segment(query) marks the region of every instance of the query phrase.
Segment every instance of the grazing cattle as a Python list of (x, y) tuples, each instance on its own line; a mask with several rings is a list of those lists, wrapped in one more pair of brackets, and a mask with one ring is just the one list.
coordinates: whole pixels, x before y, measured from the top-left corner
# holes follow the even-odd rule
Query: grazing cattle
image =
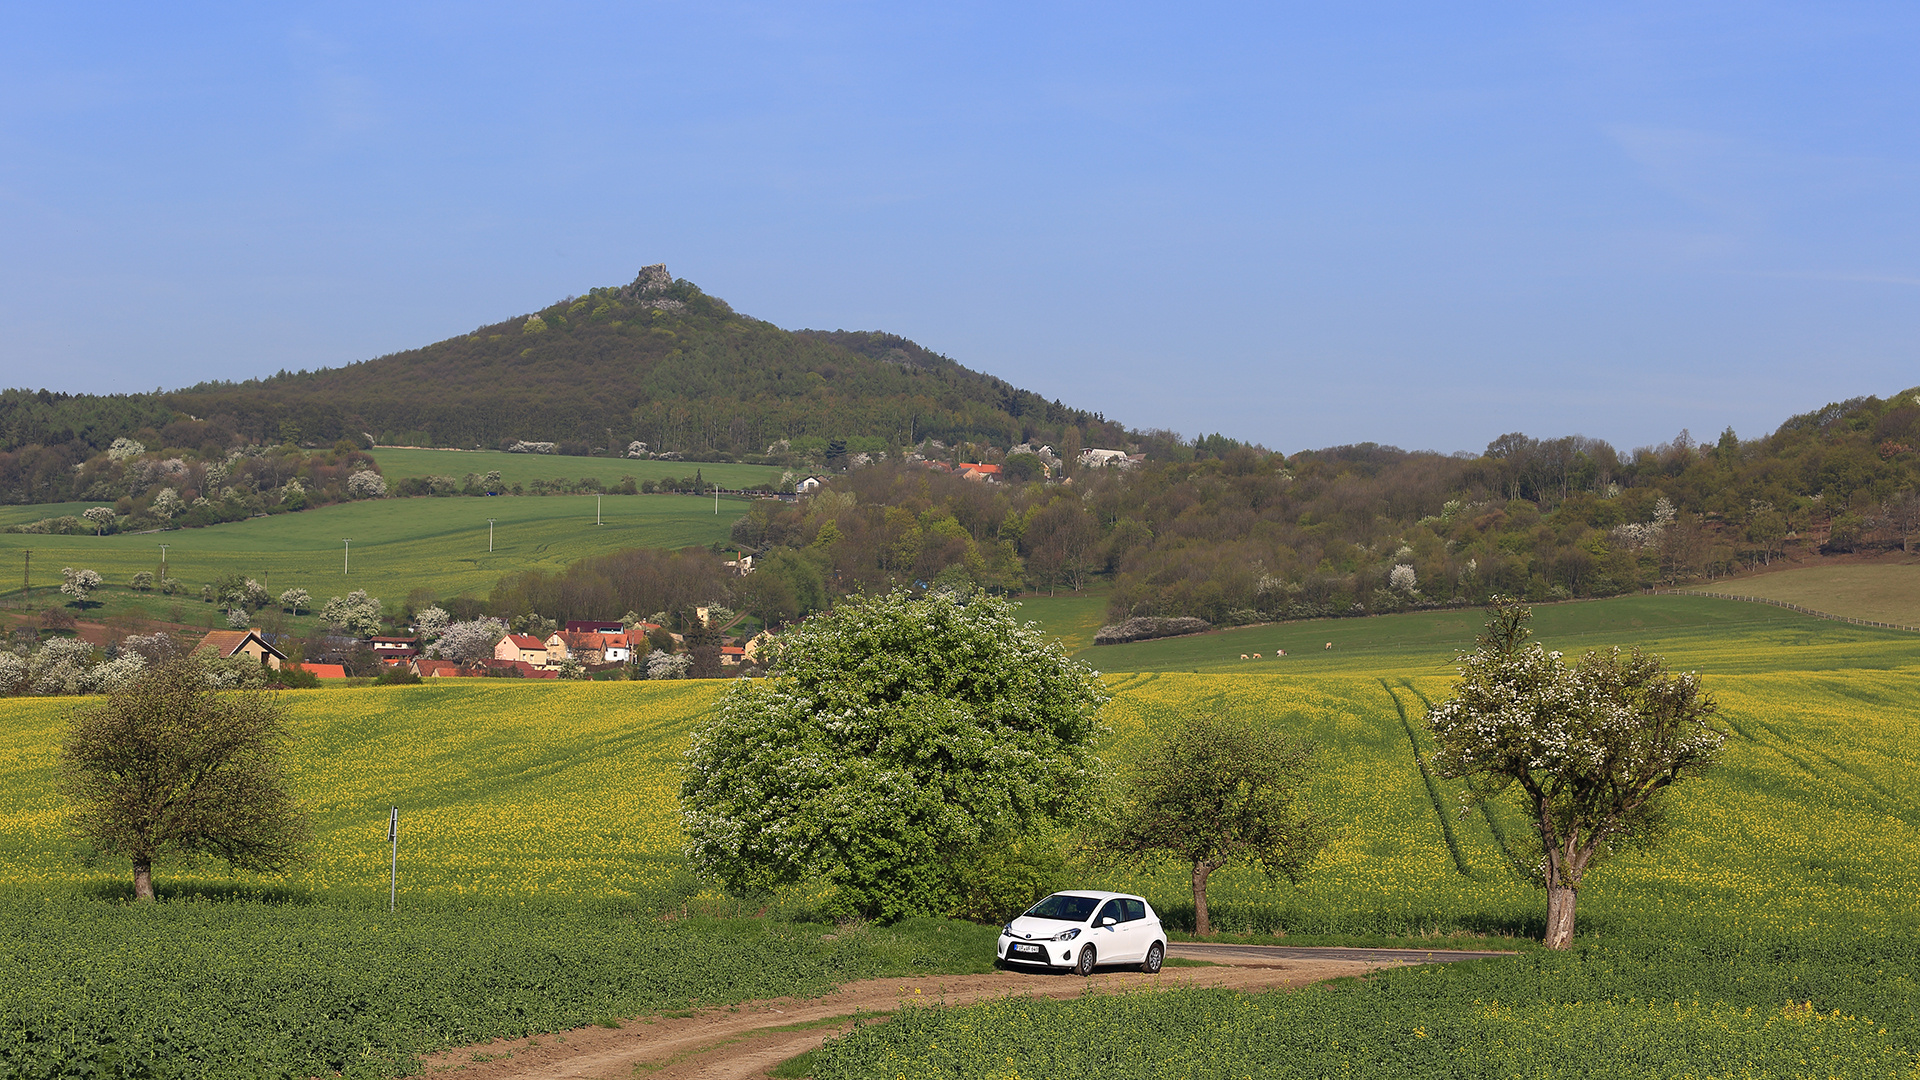
[(1333, 643), (1329, 641), (1325, 645), (1325, 650), (1330, 651), (1334, 648)]
[(1256, 653), (1251, 655), (1253, 659), (1262, 659), (1262, 654)]
[(1243, 660), (1249, 659), (1248, 654), (1241, 654), (1240, 658)]
[(1276, 657), (1283, 657), (1287, 654), (1284, 649), (1276, 650)]

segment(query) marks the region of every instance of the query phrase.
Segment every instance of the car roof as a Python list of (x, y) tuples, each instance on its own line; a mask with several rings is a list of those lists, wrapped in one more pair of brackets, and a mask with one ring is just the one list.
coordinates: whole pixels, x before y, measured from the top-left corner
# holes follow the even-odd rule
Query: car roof
[(1070, 889), (1068, 890), (1060, 890), (1050, 895), (1067, 895), (1091, 898), (1102, 900), (1115, 898), (1144, 899), (1136, 894), (1129, 894), (1100, 890), (1090, 890)]

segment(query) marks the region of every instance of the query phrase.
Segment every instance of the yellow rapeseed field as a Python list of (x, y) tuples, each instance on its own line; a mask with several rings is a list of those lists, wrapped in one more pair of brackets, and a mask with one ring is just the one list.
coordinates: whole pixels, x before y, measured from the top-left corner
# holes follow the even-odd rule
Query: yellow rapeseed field
[[(290, 692), (285, 697), (297, 731), (295, 788), (312, 810), (318, 835), (312, 860), (280, 877), (242, 879), (341, 896), (383, 894), (388, 875), (387, 807), (401, 807), (400, 884), (403, 896), (595, 899), (649, 894), (683, 870), (675, 797), (688, 733), (725, 688), (722, 682), (535, 684), (506, 680), (466, 680), (406, 687)], [(1655, 850), (1624, 850), (1589, 878), (1579, 913), (1587, 930), (1738, 917), (1758, 929), (1841, 927), (1864, 933), (1920, 926), (1920, 669), (1709, 677), (1733, 734), (1720, 770), (1679, 790), (1665, 841)], [(1314, 793), (1343, 824), (1320, 863), (1299, 888), (1238, 868), (1216, 873), (1209, 895), (1223, 929), (1411, 933), (1516, 928), (1541, 915), (1542, 897), (1508, 871), (1499, 839), (1523, 840), (1526, 826), (1513, 812), (1458, 817), (1458, 786), (1437, 781), (1437, 801), (1414, 760), (1425, 705), (1446, 696), (1447, 679), (1152, 674), (1108, 676), (1114, 697), (1105, 714), (1118, 744), (1141, 737), (1157, 719), (1191, 709), (1219, 709), (1316, 740), (1325, 766)], [(85, 866), (65, 838), (53, 783), (58, 739), (70, 699), (8, 699), (0, 707), (0, 876), (15, 883), (108, 883), (126, 875), (119, 865)], [(1186, 870), (1171, 865), (1102, 882), (1140, 888), (1165, 905), (1186, 899)], [(192, 870), (161, 863), (159, 879), (223, 879), (217, 866)], [(1440, 823), (1449, 814), (1457, 857)]]

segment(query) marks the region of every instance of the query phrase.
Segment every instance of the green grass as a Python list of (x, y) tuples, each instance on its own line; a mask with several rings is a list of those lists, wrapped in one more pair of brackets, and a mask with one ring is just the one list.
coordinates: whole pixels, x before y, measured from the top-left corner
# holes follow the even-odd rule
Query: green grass
[(105, 503), (80, 501), (82, 502), (49, 503), (18, 505), (0, 505), (0, 527), (29, 524), (45, 519), (67, 516), (77, 517), (87, 509), (100, 505), (113, 506), (112, 500)]
[[(1674, 666), (1726, 673), (1795, 670), (1880, 669), (1920, 664), (1920, 634), (1857, 627), (1764, 605), (1668, 594), (1536, 606), (1533, 625), (1537, 637), (1549, 647), (1569, 652), (1637, 645), (1666, 656)], [(1102, 670), (1307, 675), (1451, 674), (1455, 652), (1471, 648), (1485, 618), (1478, 607), (1457, 610), (1269, 624), (1177, 638), (1080, 649), (1075, 655)], [(1242, 654), (1262, 654), (1261, 660), (1240, 660)]]
[(639, 481), (668, 477), (691, 478), (698, 472), (704, 481), (735, 489), (749, 488), (765, 483), (779, 484), (784, 468), (734, 463), (661, 461), (602, 457), (578, 457), (482, 451), (378, 448), (372, 454), (389, 483), (412, 476), (445, 475), (460, 481), (466, 474), (499, 471), (505, 484), (528, 484), (535, 480), (596, 478), (610, 486), (629, 474)]
[[(501, 575), (529, 569), (558, 570), (576, 559), (629, 547), (679, 547), (724, 541), (746, 503), (722, 498), (718, 515), (712, 499), (674, 495), (465, 497), (370, 500), (201, 528), (99, 537), (0, 534), (0, 584), (17, 591), (27, 550), (32, 552), (33, 583), (52, 596), (63, 566), (91, 567), (116, 584), (125, 584), (136, 571), (158, 571), (161, 543), (167, 544), (168, 573), (189, 585), (196, 597), (200, 586), (230, 572), (260, 578), (275, 594), (289, 587), (307, 588), (320, 601), (358, 587), (395, 604), (415, 587), (427, 587), (443, 597), (466, 593), (484, 597)], [(342, 575), (343, 538), (352, 539), (349, 573)], [(496, 518), (493, 552), (488, 551), (488, 517)], [(597, 500), (603, 525), (595, 525)]]
[(1061, 591), (1055, 594), (1033, 593), (1014, 598), (1020, 606), (1017, 615), (1022, 621), (1034, 621), (1045, 631), (1060, 638), (1071, 651), (1091, 647), (1095, 634), (1102, 625), (1111, 588), (1109, 583), (1102, 582), (1077, 592)]
[(1894, 561), (1826, 565), (1791, 569), (1694, 586), (1693, 591), (1752, 596), (1790, 603), (1834, 615), (1920, 627), (1920, 557)]

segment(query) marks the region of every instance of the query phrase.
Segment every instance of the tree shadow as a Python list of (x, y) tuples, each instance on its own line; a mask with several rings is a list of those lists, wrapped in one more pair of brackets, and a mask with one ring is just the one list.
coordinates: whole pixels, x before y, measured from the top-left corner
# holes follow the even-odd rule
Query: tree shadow
[[(166, 902), (248, 903), (294, 906), (308, 906), (321, 903), (323, 898), (303, 887), (189, 880), (155, 884), (156, 900)], [(92, 881), (82, 887), (82, 893), (91, 899), (109, 902), (134, 903), (134, 890), (131, 880)]]

